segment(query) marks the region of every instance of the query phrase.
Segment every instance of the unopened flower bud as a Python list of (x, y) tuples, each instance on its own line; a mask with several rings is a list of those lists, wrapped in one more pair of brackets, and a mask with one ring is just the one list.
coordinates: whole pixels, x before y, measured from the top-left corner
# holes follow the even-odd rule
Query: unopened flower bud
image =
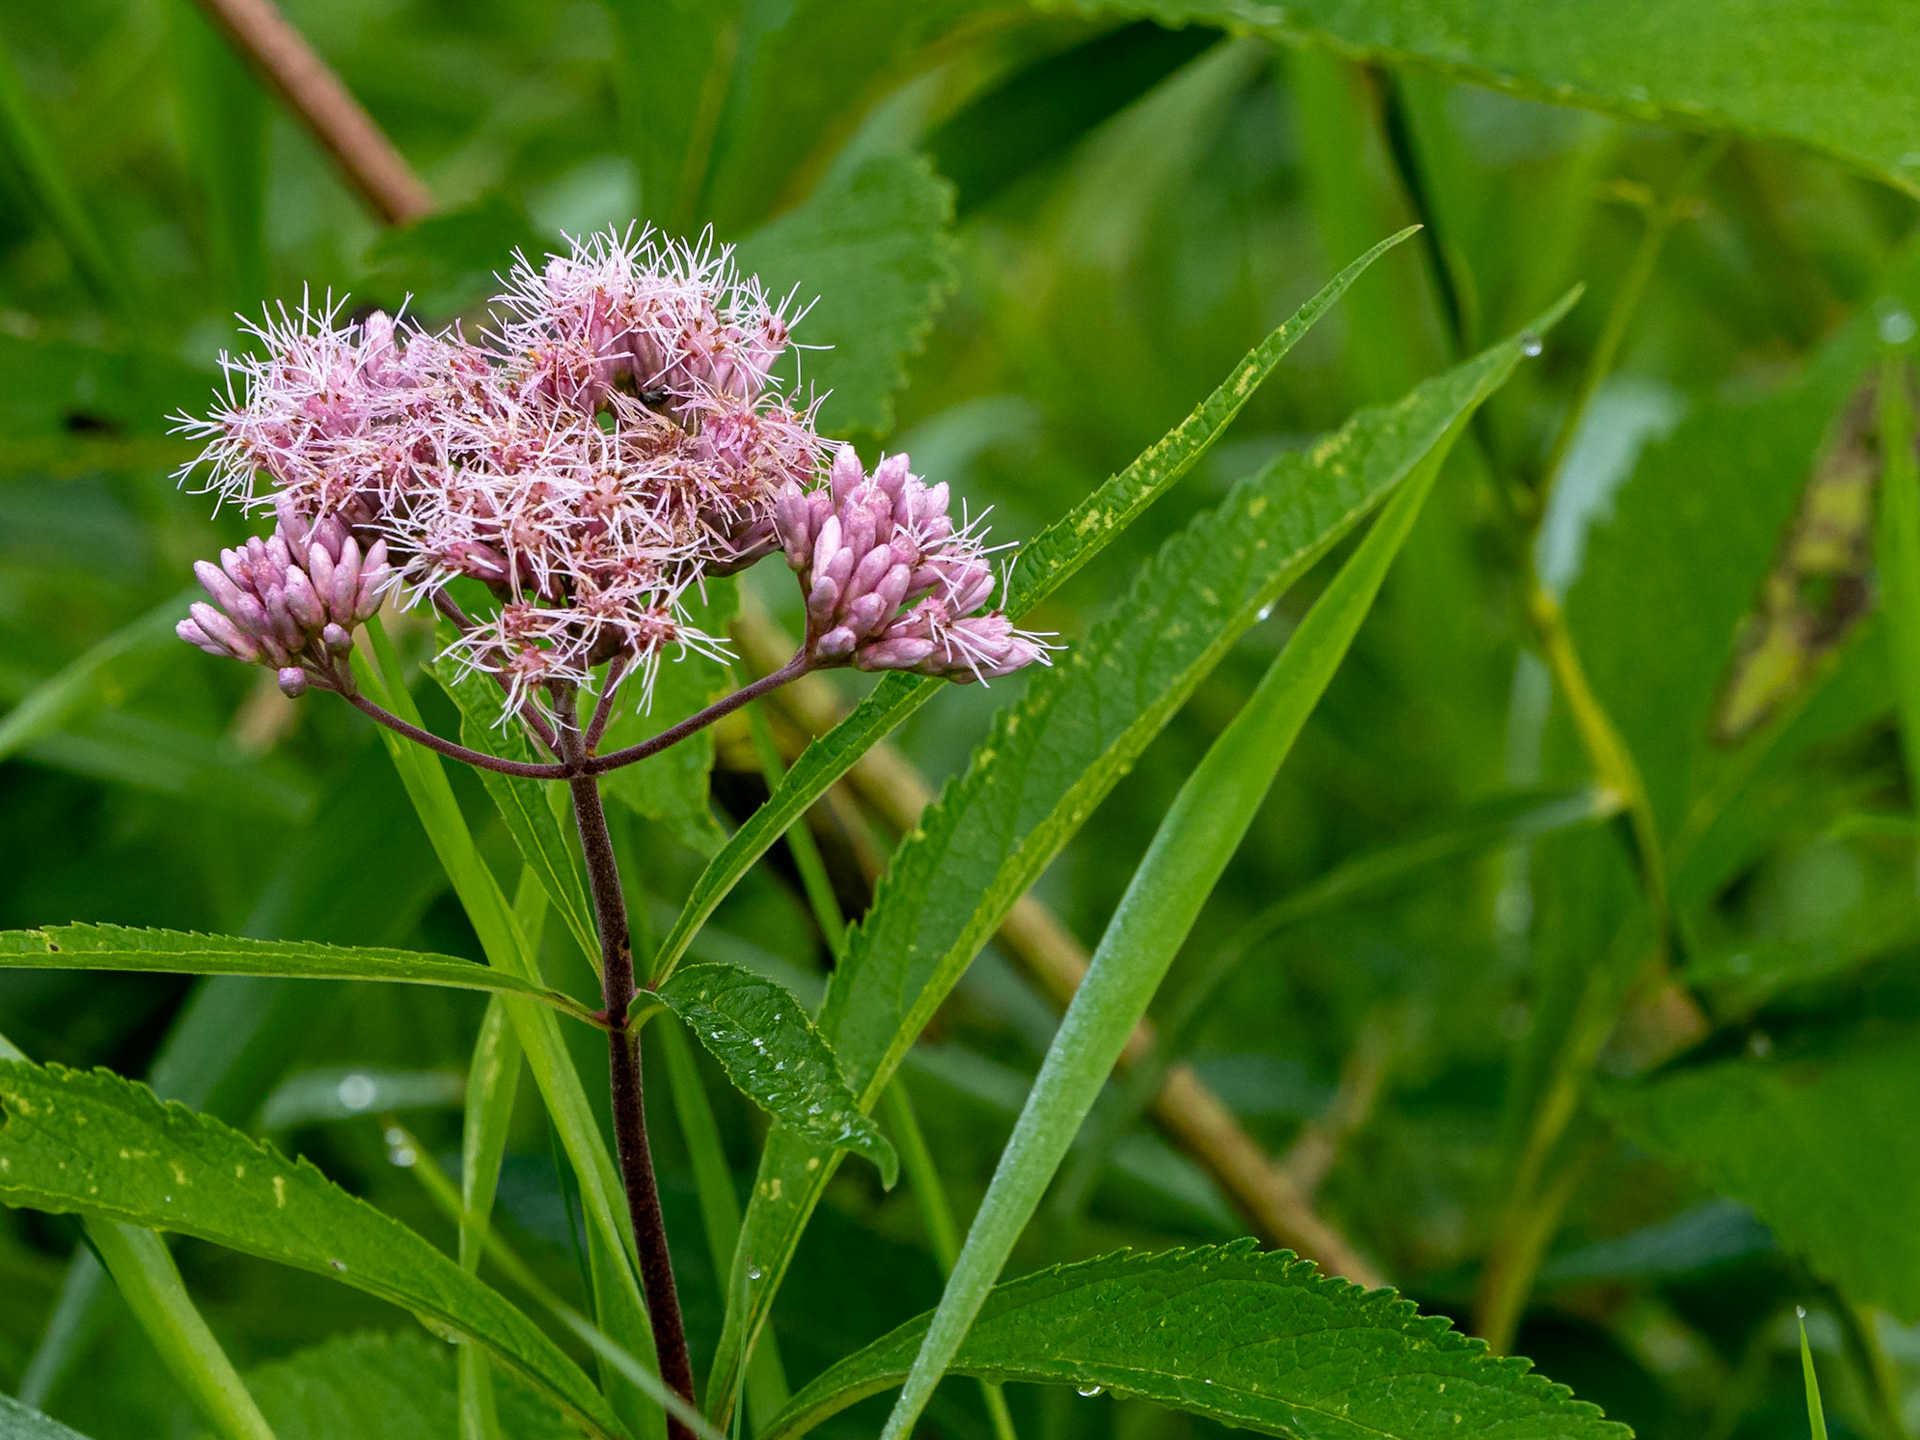
[(1003, 614), (972, 615), (990, 597), (995, 583), (987, 552), (972, 524), (956, 529), (947, 511), (949, 492), (944, 484), (929, 487), (912, 473), (905, 454), (886, 457), (867, 475), (851, 446), (843, 446), (834, 457), (827, 486), (808, 493), (791, 484), (781, 492), (772, 511), (781, 546), (802, 584), (808, 615), (808, 655), (817, 665), (851, 664), (866, 670), (907, 669), (964, 681), (997, 677), (1047, 657), (1047, 647), (1039, 637), (1015, 630)]
[(221, 563), (197, 562), (195, 570), (213, 603), (197, 602), (176, 629), (181, 638), (208, 652), (274, 668), (280, 688), (291, 697), (304, 693), (316, 679), (333, 686), (347, 685), (349, 673), (336, 662), (352, 649), (351, 629), (374, 613), (390, 574), (384, 540), (375, 541), (363, 562), (357, 543), (338, 520), (328, 519), (315, 526), (283, 505), (279, 525), (270, 537), (251, 537), (243, 546), (222, 552)]

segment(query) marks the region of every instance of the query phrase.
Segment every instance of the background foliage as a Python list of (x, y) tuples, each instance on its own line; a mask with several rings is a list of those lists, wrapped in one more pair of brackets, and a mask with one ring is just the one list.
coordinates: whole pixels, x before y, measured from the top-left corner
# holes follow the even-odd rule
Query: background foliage
[[(1291, 352), (1198, 469), (1036, 613), (1081, 648), (1161, 542), (1252, 472), (1524, 326), (1576, 281), (1586, 295), (1466, 430), (1354, 646), (1181, 949), (1153, 1009), (1163, 1034), (1364, 1258), (1427, 1311), (1488, 1328), (1643, 1437), (1804, 1434), (1792, 1307), (1805, 1304), (1834, 1434), (1920, 1435), (1920, 1202), (1911, 1132), (1920, 1097), (1913, 636), (1918, 554), (1900, 549), (1899, 377), (1920, 285), (1912, 234), (1920, 182), (1920, 17), (1910, 4), (1560, 3), (1540, 14), (1470, 0), (1019, 6), (984, 3), (296, 0), (285, 7), (424, 176), (439, 212), (385, 231), (186, 0), (77, 1), (0, 10), (0, 705), (0, 929), (92, 921), (481, 957), (482, 948), (372, 729), (324, 698), (293, 705), (172, 638), (190, 560), (246, 532), (174, 488), (166, 412), (201, 406), (234, 312), (328, 288), (440, 321), (473, 314), (508, 250), (638, 217), (731, 240), (774, 287), (822, 297), (799, 332), (827, 426), (992, 506), (998, 537), (1033, 537), (1178, 421), (1340, 266), (1410, 220), (1424, 223)], [(37, 1060), (110, 1067), (271, 1141), (440, 1243), (453, 1237), (418, 1178), (423, 1159), (459, 1173), (461, 1090), (486, 997), (421, 987), (79, 972), (0, 974), (0, 1031)], [(448, 1431), (449, 1359), (367, 1292), (187, 1238), (176, 1249), (190, 1289), (282, 1436), (362, 1434), (316, 1418), (345, 1396), (391, 1393), (385, 1435)], [(76, 1300), (77, 1223), (17, 1210), (0, 1218), (0, 1383), (98, 1439), (198, 1434), (201, 1421), (124, 1308)], [(1250, 1223), (1134, 1084), (1110, 1085), (1008, 1270), (1234, 1240)], [(936, 1303), (944, 1258), (913, 1198), (862, 1162), (836, 1173), (772, 1314), (795, 1388)], [(974, 1208), (1057, 1024), (1047, 993), (991, 943), (959, 980), (901, 1070), (962, 1223)], [(1348, 548), (1252, 623), (1037, 882), (1036, 894), (1091, 948), (1169, 806)], [(783, 846), (721, 902), (690, 958), (747, 966), (812, 998), (901, 823), (882, 806), (836, 790), (810, 816), (836, 894), (812, 894)], [(770, 783), (744, 722), (621, 776), (614, 809), (643, 923), (667, 925), (706, 861)], [(766, 1122), (709, 1058), (649, 1047), (655, 1133), (697, 1361), (712, 1359), (722, 1319), (684, 1104), (695, 1076), (744, 1197)], [(587, 1309), (574, 1179), (528, 1085), (507, 1133), (496, 1219), (545, 1283)], [(1150, 1403), (1014, 1382), (1006, 1390), (1022, 1436), (1199, 1436), (1215, 1424)], [(895, 736), (933, 786), (957, 774), (1023, 681), (941, 694)], [(551, 817), (456, 774), (457, 798), (500, 875)], [(553, 916), (541, 956), (549, 983), (594, 1004), (576, 916)], [(989, 1434), (979, 1390), (950, 1382), (928, 1415), (941, 1434)], [(690, 710), (728, 684), (718, 667), (685, 666), (663, 686), (662, 706)], [(992, 1347), (1022, 1321), (1009, 1300), (966, 1373), (1033, 1381)], [(744, 603), (795, 626), (785, 573), (752, 575)], [(498, 1402), (515, 1435), (553, 1423), (511, 1387)], [(442, 734), (461, 712), (429, 676), (413, 694)], [(819, 1433), (874, 1433), (873, 1400)], [(604, 1074), (591, 1033), (567, 1029), (585, 1074)]]

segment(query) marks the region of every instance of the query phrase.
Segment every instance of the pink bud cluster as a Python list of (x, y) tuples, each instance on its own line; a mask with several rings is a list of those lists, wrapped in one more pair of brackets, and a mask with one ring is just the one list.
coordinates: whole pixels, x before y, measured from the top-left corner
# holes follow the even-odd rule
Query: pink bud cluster
[(353, 646), (351, 631), (379, 608), (381, 591), (390, 575), (384, 541), (376, 540), (365, 555), (338, 516), (312, 525), (288, 513), (268, 539), (250, 538), (243, 547), (221, 551), (220, 565), (199, 561), (194, 570), (214, 603), (196, 602), (176, 630), (182, 638), (208, 652), (275, 668), (280, 688), (290, 696), (302, 694), (315, 679), (327, 689), (345, 689), (343, 659)]
[(1040, 636), (1016, 630), (1001, 611), (976, 615), (996, 586), (987, 551), (972, 525), (955, 526), (949, 512), (949, 490), (944, 483), (928, 486), (910, 471), (906, 453), (883, 458), (868, 476), (851, 445), (836, 453), (827, 484), (809, 492), (790, 482), (775, 501), (775, 521), (789, 565), (799, 574), (807, 602), (807, 652), (816, 665), (852, 665), (865, 670), (905, 669), (964, 682), (1002, 676), (1037, 660), (1046, 662), (1047, 647)]

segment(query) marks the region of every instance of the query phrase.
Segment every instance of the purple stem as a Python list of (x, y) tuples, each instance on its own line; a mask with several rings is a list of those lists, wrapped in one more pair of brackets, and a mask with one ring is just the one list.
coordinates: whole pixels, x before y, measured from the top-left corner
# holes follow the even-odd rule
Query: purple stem
[[(605, 756), (590, 756), (590, 744), (604, 728), (611, 709), (604, 697), (593, 718), (594, 729), (581, 739), (578, 758), (564, 756), (558, 763), (533, 763), (508, 760), (449, 741), (393, 715), (360, 693), (331, 685), (357, 708), (382, 725), (438, 753), (479, 768), (521, 778), (570, 781), (585, 776), (597, 776), (650, 757), (710, 725), (749, 702), (806, 673), (809, 667), (803, 652), (779, 670), (757, 680), (643, 742)], [(559, 752), (567, 742), (564, 734), (548, 746)]]
[(358, 692), (342, 692), (348, 701), (379, 723), (411, 740), (448, 757), (479, 768), (517, 777), (536, 779), (568, 779), (577, 773), (575, 767), (565, 763), (533, 763), (508, 760), (466, 747), (447, 740), (395, 716)]
[[(640, 1263), (641, 1276), (662, 1380), (691, 1406), (695, 1403), (693, 1377), (646, 1127), (638, 1035), (628, 1029), (627, 1013), (635, 994), (634, 969), (622, 886), (595, 776), (576, 772), (569, 782), (602, 948), (603, 995), (609, 1026), (610, 1094), (616, 1146)], [(584, 769), (588, 746), (578, 727), (567, 725), (560, 734), (562, 752), (577, 772)], [(668, 1440), (692, 1440), (691, 1430), (670, 1414), (667, 1419)]]
[(749, 702), (807, 673), (809, 664), (803, 651), (778, 670), (732, 693), (685, 720), (636, 745), (602, 756), (585, 759), (584, 765), (587, 775), (597, 775), (643, 760), (722, 718)]

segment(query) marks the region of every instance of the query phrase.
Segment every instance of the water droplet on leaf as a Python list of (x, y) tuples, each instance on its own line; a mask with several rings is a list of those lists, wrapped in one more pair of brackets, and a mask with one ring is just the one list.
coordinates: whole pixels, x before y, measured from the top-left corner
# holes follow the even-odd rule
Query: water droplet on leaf
[(1521, 345), (1522, 353), (1530, 358), (1541, 354), (1543, 350), (1543, 342), (1538, 336), (1528, 335), (1522, 338)]
[(1090, 1398), (1100, 1395), (1105, 1387), (1097, 1384), (1084, 1384), (1076, 1387), (1077, 1392), (1080, 1396)]

